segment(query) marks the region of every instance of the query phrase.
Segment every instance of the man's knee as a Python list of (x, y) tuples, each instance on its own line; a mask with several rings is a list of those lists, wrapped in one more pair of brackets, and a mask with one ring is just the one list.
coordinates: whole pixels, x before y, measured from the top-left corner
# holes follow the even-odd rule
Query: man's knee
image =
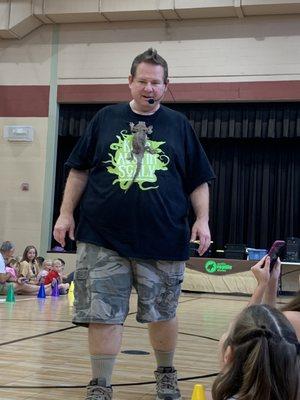
[(89, 332), (93, 334), (104, 336), (112, 337), (117, 336), (121, 334), (123, 329), (123, 325), (112, 324), (94, 323), (90, 323), (89, 326)]

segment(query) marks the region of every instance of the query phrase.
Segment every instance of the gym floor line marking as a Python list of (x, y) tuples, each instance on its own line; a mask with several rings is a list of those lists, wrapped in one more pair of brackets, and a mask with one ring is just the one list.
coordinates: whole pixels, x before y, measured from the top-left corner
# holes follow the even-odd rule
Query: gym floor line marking
[[(12, 385), (6, 386), (4, 385), (0, 385), (0, 389), (77, 389), (86, 388), (86, 385), (63, 385), (43, 386), (26, 386)], [(136, 382), (126, 383), (114, 384), (111, 386), (116, 387), (140, 386), (142, 385), (155, 384), (156, 384), (156, 381), (146, 381), (142, 382)], [(178, 378), (178, 381), (187, 381), (197, 379), (202, 379), (216, 376), (220, 373), (216, 372), (218, 373), (212, 373), (204, 375), (192, 376), (190, 377)]]
[[(193, 334), (180, 331), (178, 331), (178, 335), (189, 336), (206, 339), (213, 341), (219, 342), (219, 339), (218, 339), (208, 336)], [(143, 330), (147, 330), (148, 329), (147, 327), (137, 326), (128, 325), (124, 325), (125, 329), (128, 328), (139, 329)]]
[(30, 336), (23, 338), (13, 340), (5, 342), (0, 343), (0, 347), (6, 345), (17, 343), (23, 341), (41, 337), (69, 330), (77, 328), (77, 326), (71, 326), (69, 327), (60, 329), (43, 333)]
[(61, 320), (47, 319), (41, 320), (43, 319), (26, 319), (8, 318), (0, 318), (0, 321), (4, 321), (19, 322), (51, 322), (66, 323), (70, 323), (73, 321), (69, 320)]

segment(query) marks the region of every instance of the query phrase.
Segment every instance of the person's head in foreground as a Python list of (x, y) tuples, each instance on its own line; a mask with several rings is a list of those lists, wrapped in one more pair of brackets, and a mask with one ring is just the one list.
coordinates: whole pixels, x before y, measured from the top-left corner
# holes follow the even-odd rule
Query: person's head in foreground
[(227, 337), (223, 339), (221, 354), (222, 370), (214, 382), (212, 389), (213, 400), (225, 400), (229, 399), (246, 400), (299, 400), (300, 390), (300, 347), (293, 327), (284, 315), (278, 310), (266, 305), (253, 305), (242, 311), (233, 323)]

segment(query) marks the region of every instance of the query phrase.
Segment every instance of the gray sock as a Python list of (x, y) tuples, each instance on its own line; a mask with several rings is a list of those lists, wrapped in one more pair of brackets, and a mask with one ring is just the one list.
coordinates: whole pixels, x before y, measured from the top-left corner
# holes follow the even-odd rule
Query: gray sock
[(157, 350), (153, 350), (155, 351), (155, 355), (158, 367), (171, 367), (173, 366), (174, 352), (175, 351), (167, 352)]
[(116, 356), (114, 355), (105, 355), (101, 354), (103, 355), (90, 355), (91, 361), (92, 373), (93, 379), (98, 378), (104, 378), (106, 381), (106, 385), (110, 387), (111, 383), (112, 374), (116, 358)]

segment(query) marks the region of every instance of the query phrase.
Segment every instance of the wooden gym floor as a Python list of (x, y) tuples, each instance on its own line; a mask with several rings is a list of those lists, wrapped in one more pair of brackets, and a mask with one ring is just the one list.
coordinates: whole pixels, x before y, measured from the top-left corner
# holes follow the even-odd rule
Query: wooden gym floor
[[(0, 400), (11, 400), (39, 399), (48, 400), (64, 399), (81, 400), (85, 398), (85, 386), (90, 378), (90, 368), (87, 347), (87, 328), (77, 327), (71, 324), (72, 312), (72, 301), (69, 296), (51, 297), (41, 300), (34, 297), (17, 296), (16, 303), (5, 303), (3, 296), (0, 302), (0, 324), (1, 328), (0, 357)], [(183, 293), (180, 299), (178, 314), (180, 323), (175, 364), (179, 374), (181, 390), (184, 400), (190, 400), (195, 383), (202, 383), (209, 389), (215, 377), (200, 377), (218, 372), (217, 346), (218, 340), (232, 319), (248, 302), (248, 297), (241, 297), (188, 293)], [(136, 295), (132, 294), (130, 313), (126, 321), (122, 349), (126, 353), (120, 353), (114, 372), (114, 400), (154, 400), (154, 383), (153, 371), (155, 366), (154, 357), (148, 341), (146, 325), (138, 324), (135, 319), (136, 303)], [(143, 354), (130, 354), (131, 351), (138, 351)]]

